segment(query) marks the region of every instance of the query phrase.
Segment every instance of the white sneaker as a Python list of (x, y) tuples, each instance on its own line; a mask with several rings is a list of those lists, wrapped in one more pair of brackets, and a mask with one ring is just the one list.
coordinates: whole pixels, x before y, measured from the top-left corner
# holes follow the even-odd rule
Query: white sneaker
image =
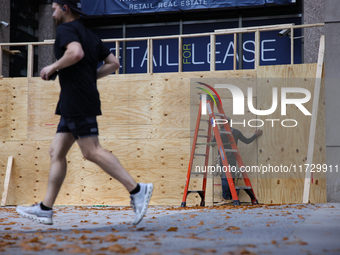
[(131, 206), (134, 210), (135, 214), (135, 218), (133, 222), (134, 225), (137, 225), (143, 218), (146, 213), (152, 194), (153, 190), (153, 184), (151, 183), (146, 184), (142, 183), (139, 183), (140, 187), (140, 191), (137, 193), (130, 196), (131, 200)]
[(53, 223), (53, 210), (50, 210), (46, 211), (41, 209), (40, 205), (41, 203), (30, 206), (17, 206), (16, 211), (22, 216), (29, 219), (48, 225), (52, 225)]

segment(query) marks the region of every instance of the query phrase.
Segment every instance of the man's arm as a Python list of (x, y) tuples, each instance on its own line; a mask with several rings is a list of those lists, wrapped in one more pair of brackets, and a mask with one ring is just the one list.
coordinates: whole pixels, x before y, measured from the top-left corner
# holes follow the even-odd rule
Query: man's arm
[(84, 52), (80, 43), (75, 41), (66, 45), (66, 50), (64, 54), (59, 60), (52, 64), (42, 69), (40, 73), (40, 77), (44, 80), (48, 80), (49, 76), (58, 70), (71, 66), (80, 61), (84, 56)]
[(236, 141), (235, 135), (236, 137), (237, 135), (237, 139), (238, 139), (247, 144), (251, 143), (252, 142), (258, 137), (262, 135), (263, 131), (259, 129), (260, 130), (256, 130), (253, 136), (249, 138), (244, 137), (244, 136), (238, 129), (235, 133), (237, 134), (234, 134), (234, 137)]
[(120, 66), (119, 62), (118, 61), (115, 56), (111, 53), (104, 59), (104, 64), (98, 68), (97, 73), (97, 79), (99, 79), (108, 75), (112, 73), (117, 70)]

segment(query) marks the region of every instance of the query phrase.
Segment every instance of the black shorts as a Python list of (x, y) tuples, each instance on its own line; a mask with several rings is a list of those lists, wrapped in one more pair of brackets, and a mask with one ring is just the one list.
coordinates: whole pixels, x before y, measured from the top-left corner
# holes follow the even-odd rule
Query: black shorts
[(92, 116), (90, 117), (61, 117), (60, 120), (57, 130), (57, 133), (72, 133), (75, 139), (88, 137), (93, 136), (97, 136), (99, 135), (98, 130), (98, 126), (96, 118), (96, 116)]

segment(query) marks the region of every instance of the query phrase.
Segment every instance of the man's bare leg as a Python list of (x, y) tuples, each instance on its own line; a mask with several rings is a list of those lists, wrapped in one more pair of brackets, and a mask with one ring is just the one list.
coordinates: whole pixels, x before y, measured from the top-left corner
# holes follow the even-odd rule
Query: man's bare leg
[(43, 204), (48, 207), (52, 208), (55, 201), (59, 192), (66, 175), (67, 169), (67, 165), (66, 156), (69, 150), (75, 141), (74, 136), (70, 133), (57, 133), (54, 138), (50, 147), (49, 154), (50, 152), (51, 162), (47, 191), (44, 199)]
[(100, 167), (107, 173), (114, 178), (123, 184), (128, 191), (130, 192), (136, 188), (137, 184), (133, 178), (129, 174), (120, 163), (116, 156), (115, 156), (100, 146), (99, 141), (97, 136), (90, 136), (92, 137), (80, 138), (77, 141), (77, 142), (82, 152), (84, 157), (88, 160), (96, 164)]
[(112, 154), (101, 147), (98, 140), (97, 136), (88, 137), (76, 140), (82, 151), (84, 157), (90, 161), (94, 162), (99, 166), (107, 173), (114, 178), (121, 182), (130, 193), (131, 201), (135, 214), (133, 224), (136, 225), (142, 220), (147, 211), (148, 206), (152, 195), (153, 189), (153, 183), (141, 183), (137, 184), (135, 181), (124, 168), (119, 162), (117, 158)]

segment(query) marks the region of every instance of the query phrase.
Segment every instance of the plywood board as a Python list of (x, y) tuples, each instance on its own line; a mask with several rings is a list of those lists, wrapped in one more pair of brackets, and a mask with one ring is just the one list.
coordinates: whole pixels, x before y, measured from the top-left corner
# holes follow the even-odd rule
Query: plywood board
[(52, 140), (55, 134), (60, 117), (54, 114), (55, 112), (59, 96), (60, 90), (58, 80), (54, 81), (45, 81), (41, 79), (37, 78), (29, 78), (29, 84), (28, 119), (28, 140), (36, 141), (39, 140)]
[[(259, 176), (258, 182), (259, 192), (259, 201), (266, 203), (301, 203), (302, 199), (304, 175), (304, 165), (306, 162), (308, 142), (308, 132), (310, 124), (310, 116), (305, 116), (296, 106), (290, 105), (287, 108), (287, 116), (282, 116), (278, 110), (265, 119), (277, 119), (281, 121), (285, 119), (293, 119), (298, 120), (298, 126), (293, 129), (282, 127), (272, 128), (271, 122), (265, 123), (263, 139), (259, 140), (259, 151), (258, 164), (276, 166), (287, 166), (293, 169), (290, 173), (276, 174), (278, 173), (269, 173)], [(270, 109), (272, 101), (270, 94), (265, 90), (270, 90), (274, 87), (280, 88), (285, 87), (299, 87), (307, 89), (313, 94), (315, 71), (316, 65), (296, 65), (292, 66), (286, 66), (260, 67), (259, 69), (257, 98), (259, 107), (263, 109)], [(312, 106), (312, 101), (304, 104), (307, 110), (311, 112)], [(303, 95), (292, 93), (292, 98), (297, 98)], [(270, 77), (284, 77), (282, 79)], [(265, 121), (264, 117), (260, 118)], [(279, 124), (278, 120), (275, 124)], [(302, 171), (298, 168), (301, 167)]]
[(8, 161), (6, 171), (4, 185), (4, 189), (2, 194), (1, 205), (2, 206), (6, 206), (8, 192), (10, 180), (11, 173), (12, 169), (13, 161), (13, 156), (9, 156), (8, 159)]
[[(101, 94), (103, 116), (98, 117), (100, 132), (99, 138), (103, 147), (117, 156), (122, 164), (137, 181), (154, 183), (155, 189), (151, 204), (156, 205), (181, 205), (190, 153), (190, 121), (198, 116), (190, 116), (190, 105), (198, 106), (197, 100), (190, 104), (190, 80), (200, 78), (224, 82), (227, 77), (247, 95), (247, 87), (253, 86), (253, 107), (270, 107), (271, 99), (267, 92), (274, 86), (297, 86), (312, 89), (307, 80), (300, 83), (276, 81), (270, 85), (265, 85), (255, 78), (286, 77), (314, 78), (316, 65), (305, 65), (260, 67), (257, 71), (251, 70), (184, 73), (154, 74), (114, 75), (98, 80), (98, 87)], [(0, 130), (0, 191), (2, 193), (8, 155), (13, 155), (16, 160), (12, 170), (12, 177), (8, 197), (8, 204), (29, 204), (41, 201), (46, 191), (50, 161), (48, 150), (56, 129), (59, 119), (54, 113), (60, 89), (57, 81), (47, 83), (39, 78), (20, 78), (16, 79), (0, 79)], [(128, 205), (130, 200), (127, 192), (121, 184), (113, 180), (93, 163), (85, 161), (77, 145), (73, 146), (68, 156), (68, 173), (63, 187), (57, 200), (57, 204), (91, 205), (95, 204)], [(245, 165), (258, 165), (267, 163), (280, 164), (288, 161), (302, 163), (306, 160), (306, 140), (309, 121), (288, 107), (288, 114), (302, 122), (294, 135), (287, 133), (276, 133), (265, 123), (263, 136), (251, 144), (245, 145), (240, 142), (239, 146)], [(302, 192), (302, 177), (297, 173), (289, 179), (285, 178), (262, 178), (253, 175), (252, 184), (260, 203), (282, 203), (299, 202)], [(315, 174), (311, 190), (311, 202), (325, 202), (325, 179), (323, 174)], [(324, 126), (318, 124), (314, 156), (315, 162), (325, 162)], [(229, 114), (233, 109), (232, 97), (229, 90), (219, 92), (227, 98), (222, 103)], [(213, 195), (217, 189), (209, 178), (206, 200), (208, 204), (213, 202)], [(245, 116), (230, 116), (239, 122), (260, 117), (252, 114), (245, 108)], [(255, 131), (254, 127), (237, 125), (244, 135), (250, 137)], [(187, 205), (198, 205), (200, 200), (197, 194), (189, 194)], [(320, 103), (318, 120), (324, 121), (324, 103)], [(202, 179), (197, 179), (190, 184), (200, 188)], [(321, 96), (324, 102), (323, 87)]]
[[(317, 124), (316, 129), (314, 149), (313, 160), (313, 164), (318, 165), (326, 164), (326, 145), (325, 140), (326, 142), (325, 135), (325, 83), (323, 78), (321, 85), (319, 106), (318, 109)], [(310, 190), (310, 196), (309, 201), (312, 203), (327, 203), (326, 172), (316, 172), (312, 176), (312, 180)]]
[(27, 78), (18, 78), (14, 79), (0, 79), (0, 140), (27, 140), (27, 111), (28, 93)]

